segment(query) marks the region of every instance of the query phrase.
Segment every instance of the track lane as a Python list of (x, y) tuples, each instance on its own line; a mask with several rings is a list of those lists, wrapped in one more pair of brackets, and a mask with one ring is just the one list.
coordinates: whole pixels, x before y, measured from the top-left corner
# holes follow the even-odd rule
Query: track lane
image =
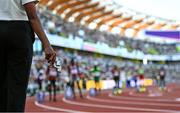
[[(179, 93), (180, 91), (178, 91), (180, 87), (174, 87), (175, 86), (171, 85), (167, 86), (172, 90), (167, 92), (163, 92), (161, 93), (166, 93), (159, 97), (149, 97), (148, 94), (150, 93), (138, 93), (138, 95), (138, 96), (134, 95), (130, 95), (129, 93), (131, 92), (136, 93), (135, 90), (129, 89), (125, 90), (123, 94), (118, 96), (115, 96), (111, 94), (111, 90), (106, 90), (102, 92), (101, 96), (93, 97), (89, 97), (82, 99), (78, 98), (75, 100), (67, 100), (63, 98), (63, 95), (58, 95), (58, 100), (57, 102), (53, 102), (45, 101), (45, 102), (41, 104), (34, 102), (35, 100), (34, 98), (30, 98), (26, 99), (28, 100), (26, 108), (26, 112), (77, 112), (180, 112), (180, 101), (176, 101), (175, 99), (176, 99), (180, 96)], [(148, 91), (149, 90), (151, 90), (155, 87), (149, 87)], [(141, 94), (143, 97), (137, 97)], [(166, 97), (169, 96), (169, 98)], [(46, 99), (47, 101), (47, 96)]]

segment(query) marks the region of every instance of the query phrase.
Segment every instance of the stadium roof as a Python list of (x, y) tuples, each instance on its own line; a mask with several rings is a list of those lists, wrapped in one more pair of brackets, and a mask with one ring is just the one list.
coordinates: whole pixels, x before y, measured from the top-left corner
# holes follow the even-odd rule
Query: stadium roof
[(144, 13), (150, 15), (157, 17), (158, 17), (169, 20), (180, 21), (180, 16), (179, 14), (180, 10), (179, 3), (180, 5), (180, 0), (111, 0), (115, 3), (119, 5), (121, 5), (138, 12)]

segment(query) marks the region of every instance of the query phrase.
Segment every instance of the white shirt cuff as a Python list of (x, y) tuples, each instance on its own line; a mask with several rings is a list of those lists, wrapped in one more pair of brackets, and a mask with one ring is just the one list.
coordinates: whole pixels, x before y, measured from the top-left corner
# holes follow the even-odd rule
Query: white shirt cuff
[(40, 1), (38, 0), (20, 0), (22, 1), (22, 5), (24, 5), (28, 3), (33, 2), (38, 3)]

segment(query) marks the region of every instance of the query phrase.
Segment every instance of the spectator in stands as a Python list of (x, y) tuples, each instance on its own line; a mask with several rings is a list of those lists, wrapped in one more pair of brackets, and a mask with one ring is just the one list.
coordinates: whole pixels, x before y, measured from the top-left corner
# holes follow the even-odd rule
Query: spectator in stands
[[(41, 16), (45, 26), (49, 33), (54, 34), (56, 34), (65, 37), (73, 36), (73, 38), (78, 37), (82, 38), (85, 41), (96, 43), (104, 43), (110, 46), (111, 47), (118, 47), (120, 46), (120, 42), (122, 41), (124, 42), (123, 47), (121, 44), (121, 48), (125, 48), (126, 49), (130, 52), (136, 52), (144, 54), (176, 54), (178, 53), (176, 49), (173, 48), (176, 48), (175, 44), (158, 44), (143, 40), (136, 40), (124, 37), (123, 39), (121, 36), (109, 33), (104, 31), (100, 31), (97, 29), (94, 30), (90, 29), (86, 26), (75, 25), (77, 24), (75, 23), (74, 23), (66, 21), (66, 22), (62, 20), (62, 19), (55, 16), (50, 13), (46, 13), (49, 11), (41, 11), (40, 14), (40, 18)], [(81, 32), (79, 35), (78, 31), (82, 31)], [(80, 35), (81, 33), (81, 37)]]
[(40, 39), (43, 45), (45, 51), (46, 57), (46, 58), (52, 66), (54, 62), (56, 57), (56, 54), (52, 48), (44, 32), (38, 17), (36, 13), (36, 8), (35, 6), (38, 1), (36, 0), (1, 0), (0, 3), (0, 78), (0, 91), (1, 89), (0, 96), (0, 112), (22, 112), (24, 111), (26, 96), (26, 92), (28, 81), (30, 70), (32, 59), (33, 46), (34, 38), (34, 31)]

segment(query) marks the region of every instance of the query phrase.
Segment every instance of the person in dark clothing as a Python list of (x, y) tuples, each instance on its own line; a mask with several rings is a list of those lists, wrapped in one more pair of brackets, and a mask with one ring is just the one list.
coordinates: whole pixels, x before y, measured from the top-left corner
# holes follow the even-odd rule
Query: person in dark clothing
[(56, 58), (56, 54), (49, 42), (47, 37), (44, 32), (39, 19), (36, 13), (36, 9), (35, 5), (39, 2), (36, 0), (0, 0), (0, 112), (24, 112), (26, 96), (26, 93), (29, 76), (32, 59), (33, 51), (34, 33), (35, 32), (41, 41), (42, 42), (46, 58), (50, 64), (51, 65), (55, 64), (54, 63)]
[(114, 65), (114, 66), (111, 72), (112, 72), (113, 78), (115, 82), (115, 88), (118, 88), (116, 89), (120, 88), (119, 85), (120, 77), (119, 79), (120, 71), (116, 65)]
[(164, 68), (162, 67), (159, 71), (159, 87), (162, 89), (166, 88), (165, 87), (165, 79), (166, 73)]

